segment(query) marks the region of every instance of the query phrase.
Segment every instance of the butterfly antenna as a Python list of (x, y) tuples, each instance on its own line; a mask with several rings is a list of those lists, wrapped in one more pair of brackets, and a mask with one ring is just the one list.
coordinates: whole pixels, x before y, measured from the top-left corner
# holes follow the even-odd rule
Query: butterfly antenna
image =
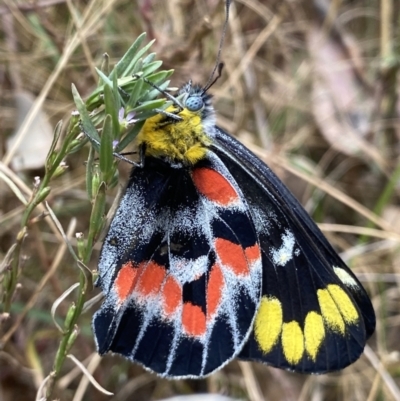
[[(220, 59), (223, 45), (227, 29), (227, 27), (229, 20), (229, 11), (230, 5), (232, 0), (225, 0), (226, 11), (225, 12), (225, 20), (224, 24), (221, 38), (218, 51), (215, 65), (211, 74), (206, 84), (203, 89), (203, 93), (205, 93), (218, 79), (221, 75), (222, 68), (224, 63), (220, 63)], [(216, 78), (213, 78), (216, 72), (218, 68), (218, 74)]]

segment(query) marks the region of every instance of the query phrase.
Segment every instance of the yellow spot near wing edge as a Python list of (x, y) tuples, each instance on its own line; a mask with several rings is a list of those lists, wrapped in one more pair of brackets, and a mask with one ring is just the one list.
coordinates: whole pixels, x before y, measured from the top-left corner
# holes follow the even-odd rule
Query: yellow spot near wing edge
[(335, 331), (339, 331), (341, 334), (345, 334), (345, 323), (354, 324), (359, 320), (359, 314), (352, 300), (340, 286), (332, 284), (327, 286), (327, 288), (323, 290), (322, 289), (318, 290), (318, 299), (323, 317), (329, 328)]
[(282, 329), (282, 341), (283, 353), (286, 359), (289, 363), (294, 365), (298, 363), (302, 357), (304, 353), (304, 338), (303, 333), (298, 322), (296, 321), (292, 321), (288, 323), (284, 323)]
[(307, 314), (305, 321), (304, 327), (305, 347), (306, 351), (315, 363), (317, 354), (325, 336), (325, 332), (323, 320), (321, 315), (314, 311), (312, 311)]
[(258, 310), (254, 326), (255, 338), (261, 350), (265, 353), (269, 353), (277, 341), (282, 328), (283, 317), (282, 306), (280, 302), (277, 298), (264, 296), (261, 300), (260, 306)]
[(357, 322), (359, 318), (359, 314), (352, 301), (345, 291), (337, 285), (329, 285), (328, 290), (333, 298), (339, 309), (342, 315), (344, 320), (348, 323), (353, 324)]
[(334, 285), (330, 285), (325, 289), (319, 289), (317, 292), (318, 299), (322, 315), (324, 320), (329, 328), (334, 331), (339, 332), (344, 335), (345, 331), (345, 324), (341, 314), (330, 292), (329, 288)]

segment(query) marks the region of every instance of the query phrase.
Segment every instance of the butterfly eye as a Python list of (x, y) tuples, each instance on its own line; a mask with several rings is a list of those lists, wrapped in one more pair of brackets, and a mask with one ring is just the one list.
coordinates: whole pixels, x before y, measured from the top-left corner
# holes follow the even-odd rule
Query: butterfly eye
[(202, 97), (200, 96), (189, 96), (186, 101), (185, 103), (186, 107), (188, 110), (193, 112), (201, 110), (204, 106), (204, 102)]

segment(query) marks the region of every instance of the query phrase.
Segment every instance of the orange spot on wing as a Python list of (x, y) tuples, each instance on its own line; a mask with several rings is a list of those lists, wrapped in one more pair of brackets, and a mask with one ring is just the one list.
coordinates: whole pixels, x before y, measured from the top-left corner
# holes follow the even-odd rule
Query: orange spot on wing
[(211, 273), (210, 271), (209, 279), (207, 287), (207, 319), (211, 318), (215, 313), (220, 302), (223, 288), (224, 284), (224, 280), (220, 265), (215, 264), (212, 268)]
[(215, 241), (215, 245), (217, 253), (222, 263), (228, 267), (237, 275), (245, 275), (249, 274), (249, 266), (243, 248), (239, 245), (233, 243), (227, 240), (218, 237)]
[(238, 199), (238, 194), (232, 186), (227, 179), (226, 179), (219, 173), (214, 170), (207, 168), (198, 168), (193, 171), (192, 175), (194, 183), (197, 188), (199, 192), (212, 201), (216, 202), (222, 205), (227, 205), (232, 202)]
[(168, 277), (163, 288), (164, 311), (166, 315), (171, 315), (178, 308), (182, 301), (182, 289), (178, 282), (172, 277)]
[(204, 334), (206, 330), (206, 319), (205, 315), (200, 307), (188, 302), (189, 303), (184, 303), (183, 307), (182, 318), (182, 323), (184, 330), (188, 335), (195, 336), (200, 336)]
[(253, 246), (245, 248), (245, 254), (250, 263), (254, 262), (261, 258), (261, 255), (259, 246), (257, 244), (253, 245)]
[(120, 303), (124, 302), (129, 295), (132, 291), (134, 287), (138, 270), (138, 269), (133, 266), (132, 262), (126, 262), (121, 268), (118, 273), (114, 283), (118, 298)]
[(161, 266), (152, 261), (151, 261), (144, 265), (139, 266), (144, 269), (138, 280), (137, 290), (141, 295), (145, 296), (159, 292), (162, 284), (165, 278), (166, 273), (165, 269)]

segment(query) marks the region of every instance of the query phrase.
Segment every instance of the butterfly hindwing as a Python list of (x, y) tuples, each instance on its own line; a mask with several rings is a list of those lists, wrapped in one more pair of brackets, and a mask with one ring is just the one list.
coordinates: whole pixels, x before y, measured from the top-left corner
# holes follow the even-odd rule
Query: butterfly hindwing
[(374, 330), (375, 322), (371, 303), (360, 283), (333, 250), (314, 223), (294, 197), (271, 171), (245, 147), (219, 129), (213, 150), (235, 178), (250, 208), (262, 252), (263, 274), (262, 299), (250, 339), (239, 355), (240, 358), (262, 361), (277, 367), (309, 373), (319, 373), (341, 369), (355, 361), (363, 351), (366, 340)]
[(109, 351), (119, 353), (166, 377), (202, 377), (219, 368), (238, 354), (249, 336), (259, 303), (261, 290), (261, 255), (257, 235), (247, 203), (229, 172), (216, 156), (211, 154), (192, 168), (177, 167), (156, 158), (146, 157), (143, 168), (135, 168), (104, 242), (99, 265), (99, 284), (106, 296), (102, 307), (94, 316), (94, 330), (100, 354)]

